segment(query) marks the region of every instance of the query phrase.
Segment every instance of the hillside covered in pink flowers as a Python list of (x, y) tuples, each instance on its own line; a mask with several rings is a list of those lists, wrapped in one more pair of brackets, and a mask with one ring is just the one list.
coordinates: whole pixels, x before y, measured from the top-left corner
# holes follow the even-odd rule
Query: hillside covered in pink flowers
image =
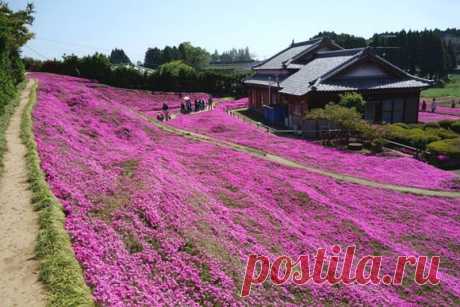
[[(63, 206), (66, 214), (65, 226), (71, 237), (76, 257), (83, 269), (85, 280), (92, 290), (95, 301), (102, 306), (202, 305), (213, 306), (314, 304), (319, 305), (454, 305), (460, 302), (460, 199), (417, 196), (341, 182), (302, 170), (283, 166), (236, 151), (169, 133), (153, 125), (138, 113), (152, 115), (167, 100), (177, 108), (180, 95), (114, 89), (84, 79), (37, 73), (30, 76), (39, 80), (38, 102), (33, 112), (34, 131), (42, 167), (49, 185)], [(419, 286), (409, 279), (401, 286), (368, 285), (336, 286), (310, 284), (300, 287), (289, 284), (278, 288), (268, 283), (255, 287), (248, 299), (239, 297), (247, 257), (251, 254), (262, 254), (270, 256), (312, 254), (319, 248), (335, 245), (356, 245), (359, 255), (376, 254), (386, 256), (382, 271), (392, 272), (396, 255), (441, 255), (440, 284), (435, 286)], [(433, 189), (452, 190), (455, 184), (453, 175), (409, 158), (366, 156), (328, 149), (304, 141), (275, 137), (228, 116), (221, 108), (213, 111), (181, 116), (169, 123), (173, 126), (202, 133), (221, 139), (249, 146), (321, 168), (381, 182)]]

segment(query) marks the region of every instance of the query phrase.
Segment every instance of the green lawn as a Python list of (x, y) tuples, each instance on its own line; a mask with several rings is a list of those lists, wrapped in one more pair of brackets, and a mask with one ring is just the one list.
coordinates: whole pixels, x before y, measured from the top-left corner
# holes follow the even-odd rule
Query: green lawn
[(441, 88), (431, 88), (422, 92), (421, 95), (423, 97), (430, 97), (428, 98), (437, 97), (443, 97), (460, 98), (460, 74), (453, 74), (448, 76), (451, 81), (446, 84), (445, 87)]

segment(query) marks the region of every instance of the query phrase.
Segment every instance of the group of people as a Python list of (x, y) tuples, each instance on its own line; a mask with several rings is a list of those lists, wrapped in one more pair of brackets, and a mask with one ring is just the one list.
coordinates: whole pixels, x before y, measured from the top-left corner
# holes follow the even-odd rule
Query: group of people
[(201, 111), (206, 110), (212, 110), (213, 106), (212, 96), (207, 101), (204, 99), (196, 99), (192, 107), (192, 102), (190, 99), (184, 100), (181, 104), (181, 113), (186, 114), (188, 113)]
[[(201, 98), (195, 100), (193, 106), (190, 98), (186, 97), (181, 103), (181, 113), (184, 114), (201, 111), (206, 110), (213, 110), (213, 101), (211, 96), (206, 100)], [(162, 112), (157, 114), (157, 120), (162, 121), (167, 121), (171, 119), (170, 113), (169, 112), (169, 108), (168, 104), (164, 101), (162, 108)]]
[[(431, 112), (434, 113), (435, 113), (438, 106), (438, 104), (436, 100), (436, 98), (433, 98), (431, 105)], [(427, 104), (425, 100), (423, 100), (422, 103), (421, 110), (422, 112), (426, 112), (427, 110)], [(451, 104), (451, 108), (456, 108), (456, 104), (455, 100), (452, 100)]]

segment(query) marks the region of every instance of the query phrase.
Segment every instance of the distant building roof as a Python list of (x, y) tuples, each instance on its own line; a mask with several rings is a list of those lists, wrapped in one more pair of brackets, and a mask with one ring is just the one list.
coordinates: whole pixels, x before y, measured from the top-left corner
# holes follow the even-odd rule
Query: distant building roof
[(254, 70), (260, 70), (264, 69), (268, 70), (277, 69), (282, 69), (285, 62), (300, 54), (313, 47), (319, 45), (322, 39), (316, 39), (308, 41), (302, 42), (292, 44), (292, 45), (259, 64), (259, 65), (254, 66)]
[(420, 88), (428, 86), (429, 85), (425, 82), (410, 79), (408, 80), (386, 79), (382, 79), (377, 78), (373, 79), (359, 80), (347, 80), (335, 81), (323, 82), (318, 85), (316, 89), (318, 91), (352, 91), (367, 90), (390, 89)]

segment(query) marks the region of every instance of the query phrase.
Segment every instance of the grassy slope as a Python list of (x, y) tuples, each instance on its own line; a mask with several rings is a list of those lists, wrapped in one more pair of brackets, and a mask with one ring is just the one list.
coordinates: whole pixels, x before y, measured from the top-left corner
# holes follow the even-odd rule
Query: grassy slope
[[(3, 158), (7, 148), (6, 140), (5, 136), (6, 130), (9, 124), (11, 116), (14, 114), (15, 110), (19, 103), (19, 98), (20, 100), (19, 94), (17, 94), (15, 98), (11, 100), (9, 104), (5, 106), (4, 113), (0, 117), (0, 176), (3, 171)], [(18, 93), (24, 89), (27, 81), (22, 81), (18, 86)]]
[(31, 112), (36, 102), (36, 84), (33, 89), (27, 106), (22, 115), (21, 130), (21, 137), (27, 148), (27, 152), (26, 156), (30, 187), (33, 193), (33, 202), (35, 207), (39, 212), (39, 216), (40, 232), (36, 249), (36, 253), (40, 261), (40, 279), (47, 285), (49, 293), (49, 298), (48, 302), (50, 306), (94, 306), (90, 290), (86, 285), (83, 277), (82, 270), (75, 258), (71, 245), (70, 239), (64, 228), (64, 222), (65, 216), (61, 206), (49, 189), (44, 178), (43, 173), (40, 168), (40, 161), (36, 149), (32, 128), (32, 119)]
[(460, 74), (454, 74), (449, 76), (451, 80), (451, 82), (447, 83), (444, 88), (433, 88), (423, 91), (421, 94), (422, 97), (451, 97), (460, 98)]

